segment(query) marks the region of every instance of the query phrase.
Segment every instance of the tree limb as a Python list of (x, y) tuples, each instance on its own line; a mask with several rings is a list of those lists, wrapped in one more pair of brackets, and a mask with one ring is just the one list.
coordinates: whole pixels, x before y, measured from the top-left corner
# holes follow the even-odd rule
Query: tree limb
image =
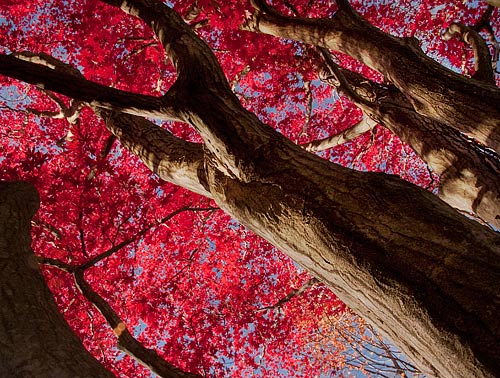
[(206, 197), (211, 198), (211, 194), (204, 185), (204, 178), (203, 167), (205, 158), (202, 144), (191, 143), (178, 138), (163, 128), (146, 119), (141, 117), (103, 110), (96, 109), (97, 114), (102, 117), (108, 130), (115, 135), (123, 146), (142, 160), (144, 164), (162, 179), (185, 188)]
[(296, 289), (294, 289), (291, 291), (284, 297), (279, 300), (273, 305), (262, 308), (258, 310), (278, 309), (281, 308), (284, 304), (288, 302), (294, 298), (301, 295), (310, 288), (319, 283), (320, 282), (319, 280), (315, 278), (311, 278), (311, 279), (305, 282), (300, 288)]
[(368, 131), (372, 129), (377, 123), (365, 115), (361, 120), (347, 129), (337, 134), (327, 137), (323, 139), (313, 141), (301, 144), (301, 147), (310, 152), (317, 152), (336, 147), (354, 139)]
[(144, 235), (150, 230), (154, 227), (158, 226), (167, 222), (174, 217), (179, 214), (185, 211), (212, 211), (218, 209), (213, 207), (201, 208), (195, 208), (186, 206), (178, 209), (172, 212), (168, 215), (156, 222), (152, 223), (144, 228), (133, 236), (94, 257), (78, 267), (79, 269), (83, 271), (93, 266), (102, 260), (110, 256), (116, 252), (120, 250), (126, 246), (137, 240)]
[(167, 378), (201, 378), (201, 376), (183, 371), (169, 363), (157, 354), (155, 350), (146, 348), (130, 333), (125, 324), (119, 316), (107, 302), (96, 292), (91, 287), (86, 281), (84, 277), (84, 270), (78, 269), (73, 272), (76, 285), (85, 298), (95, 306), (104, 317), (114, 332), (118, 339), (118, 348), (151, 371), (161, 377)]
[[(440, 175), (440, 180), (438, 196), (459, 211), (474, 214), (489, 225), (500, 228), (500, 157), (494, 153), (491, 157), (475, 143), (468, 140), (461, 133), (445, 125), (417, 113), (407, 103), (406, 97), (394, 86), (384, 86), (374, 82), (353, 71), (339, 68), (348, 84), (350, 92), (343, 92), (362, 109), (365, 116), (370, 115), (382, 125), (395, 134), (404, 142), (409, 144), (414, 150), (429, 166), (436, 174)], [(358, 102), (359, 97), (371, 99), (368, 101)], [(331, 86), (339, 83), (327, 81)], [(352, 92), (356, 94), (351, 97)]]
[[(416, 112), (466, 133), (500, 153), (500, 90), (491, 84), (469, 79), (455, 73), (429, 58), (416, 45), (414, 39), (398, 38), (389, 35), (371, 25), (354, 12), (341, 8), (330, 19), (309, 19), (282, 15), (263, 0), (258, 0), (255, 12), (242, 27), (244, 29), (302, 42), (345, 53), (383, 74), (386, 80), (396, 86), (406, 97)], [(446, 97), (442, 93), (442, 88), (446, 88)], [(473, 105), (481, 102), (480, 108)]]
[(0, 74), (8, 76), (37, 86), (43, 89), (56, 92), (86, 103), (92, 106), (108, 109), (118, 110), (126, 113), (170, 120), (179, 120), (173, 100), (168, 94), (160, 98), (123, 91), (92, 82), (85, 79), (57, 69), (57, 67), (52, 68), (10, 55), (0, 54)]
[(473, 78), (493, 84), (495, 83), (494, 74), (492, 66), (492, 61), (489, 49), (484, 40), (474, 29), (459, 23), (452, 23), (445, 31), (442, 36), (443, 40), (447, 41), (456, 36), (472, 47), (474, 54), (475, 65), (474, 66), (475, 72)]
[[(109, 131), (118, 138), (124, 147), (142, 159), (146, 166), (164, 180), (186, 188), (196, 193), (210, 197), (210, 193), (203, 187), (203, 176), (202, 169), (204, 158), (203, 148), (201, 144), (190, 143), (176, 137), (168, 131), (141, 117), (104, 109), (96, 104), (92, 105), (94, 112), (102, 117)], [(91, 86), (96, 85), (100, 88), (104, 86), (87, 82), (79, 70), (49, 55), (41, 53), (22, 52), (13, 54), (23, 60), (45, 67), (63, 75), (68, 75), (67, 81), (76, 80), (75, 87), (83, 80)], [(73, 101), (70, 109), (62, 109), (63, 114), (71, 118), (78, 115), (80, 102)], [(52, 99), (62, 106), (65, 105), (53, 94)], [(105, 86), (104, 89), (115, 90)]]

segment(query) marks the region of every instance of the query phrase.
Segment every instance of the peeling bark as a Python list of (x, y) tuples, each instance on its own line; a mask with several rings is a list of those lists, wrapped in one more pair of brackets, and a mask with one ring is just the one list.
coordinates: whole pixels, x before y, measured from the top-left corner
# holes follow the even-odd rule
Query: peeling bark
[(23, 182), (9, 183), (1, 182), (0, 187), (0, 309), (0, 376), (14, 378), (46, 377), (77, 378), (113, 377), (115, 376), (101, 366), (82, 345), (80, 341), (70, 328), (60, 313), (38, 267), (37, 260), (30, 248), (30, 220), (38, 208), (38, 195), (32, 186)]

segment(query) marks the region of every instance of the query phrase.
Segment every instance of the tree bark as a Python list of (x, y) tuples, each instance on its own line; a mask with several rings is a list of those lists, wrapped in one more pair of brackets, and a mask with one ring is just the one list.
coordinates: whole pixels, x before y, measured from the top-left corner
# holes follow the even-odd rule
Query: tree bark
[(417, 112), (430, 118), (448, 125), (467, 134), (500, 153), (500, 90), (492, 84), (464, 77), (446, 68), (425, 55), (414, 38), (397, 38), (383, 32), (368, 23), (352, 9), (347, 0), (337, 1), (339, 9), (331, 19), (311, 19), (284, 16), (268, 5), (265, 0), (253, 0), (256, 11), (243, 28), (283, 38), (300, 41), (345, 53), (383, 74), (386, 81), (395, 85), (407, 98)]
[[(112, 96), (98, 100), (106, 109), (115, 106), (120, 110), (134, 114), (152, 115), (163, 111), (190, 124), (197, 129), (204, 140), (202, 174), (197, 175), (200, 184), (225, 211), (279, 248), (332, 289), (347, 305), (374, 324), (412, 359), (423, 372), (440, 377), (494, 377), (500, 375), (500, 319), (497, 315), (500, 309), (500, 236), (463, 216), (428, 192), (390, 175), (357, 172), (335, 165), (305, 151), (280, 135), (243, 108), (231, 91), (213, 54), (172, 9), (155, 0), (105, 0), (110, 4), (144, 20), (155, 31), (178, 71), (177, 81), (166, 96), (152, 107), (140, 100), (135, 107), (132, 100), (126, 104)], [(401, 77), (396, 75), (401, 91), (415, 91), (414, 103), (422, 104), (417, 110), (437, 119), (451, 116), (446, 120), (455, 125), (465, 114), (449, 115), (450, 100), (439, 111), (428, 108), (424, 98), (431, 88), (421, 89), (414, 80), (404, 87)], [(498, 108), (473, 102), (470, 92), (468, 106), (481, 111), (482, 131), (489, 138), (498, 123)], [(496, 89), (480, 84), (466, 84), (465, 92), (474, 87), (482, 93), (499, 93)], [(131, 138), (126, 140), (132, 152), (140, 151), (143, 141)], [(78, 98), (82, 96), (76, 88), (70, 95), (65, 85), (65, 94)], [(0, 71), (9, 74), (5, 60), (0, 60)], [(50, 79), (37, 76), (36, 81), (50, 83)], [(361, 37), (360, 53), (367, 37)], [(471, 126), (473, 117), (467, 114), (467, 123)], [(17, 78), (30, 77), (17, 71)], [(458, 84), (449, 91), (459, 91)], [(453, 77), (455, 84), (462, 81)], [(381, 56), (382, 62), (391, 63)]]
[[(492, 151), (488, 151), (472, 141), (467, 139), (456, 130), (431, 118), (419, 114), (409, 105), (403, 93), (393, 86), (384, 86), (371, 81), (354, 72), (338, 68), (339, 73), (345, 79), (346, 91), (341, 84), (338, 88), (366, 113), (411, 146), (414, 150), (440, 178), (438, 197), (460, 211), (478, 218), (483, 222), (500, 229), (500, 156)], [(324, 81), (336, 87), (339, 83), (324, 77)]]
[(38, 194), (32, 186), (23, 182), (10, 183), (0, 182), (0, 362), (0, 376), (14, 378), (46, 377), (77, 378), (113, 377), (114, 375), (101, 366), (82, 345), (80, 341), (70, 328), (59, 311), (39, 269), (37, 260), (30, 247), (30, 220), (38, 208)]

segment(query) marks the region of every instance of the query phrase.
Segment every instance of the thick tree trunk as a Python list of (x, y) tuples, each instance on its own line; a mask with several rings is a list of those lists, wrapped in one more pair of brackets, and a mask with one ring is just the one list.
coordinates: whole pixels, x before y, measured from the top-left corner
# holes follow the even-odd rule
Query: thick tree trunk
[(284, 16), (266, 4), (266, 0), (252, 0), (256, 7), (253, 18), (244, 26), (247, 29), (323, 47), (345, 53), (383, 74), (386, 81), (394, 84), (407, 98), (417, 112), (468, 134), (500, 153), (500, 90), (492, 83), (487, 83), (461, 76), (444, 67), (425, 55), (420, 48), (416, 39), (410, 38), (397, 38), (383, 32), (368, 23), (352, 10), (347, 0), (337, 1), (340, 9), (329, 19), (310, 19)]
[(346, 304), (373, 323), (398, 346), (425, 372), (439, 377), (493, 377), (500, 374), (500, 320), (496, 314), (500, 302), (500, 237), (480, 225), (464, 218), (431, 194), (392, 176), (351, 171), (331, 164), (297, 149), (291, 143), (274, 141), (260, 148), (258, 156), (253, 150), (242, 151), (242, 156), (254, 153), (253, 173), (262, 175), (247, 183), (229, 177), (210, 165), (207, 171), (208, 185), (213, 197), (221, 207), (241, 222), (285, 252), (332, 289)]
[[(178, 166), (188, 165), (190, 186), (199, 192), (207, 192), (228, 213), (282, 250), (328, 286), (347, 304), (391, 339), (425, 372), (439, 377), (462, 378), (500, 376), (500, 319), (497, 315), (500, 309), (500, 237), (490, 230), (465, 218), (431, 194), (393, 176), (352, 171), (330, 163), (308, 153), (284, 138), (243, 108), (226, 83), (222, 72), (209, 48), (186, 26), (174, 11), (156, 0), (105, 0), (140, 18), (150, 25), (173, 60), (179, 75), (177, 81), (166, 96), (149, 104), (147, 99), (116, 92), (100, 96), (98, 103), (92, 100), (93, 92), (86, 91), (84, 81), (78, 82), (78, 88), (51, 81), (54, 75), (32, 74), (37, 67), (22, 65), (13, 68), (11, 59), (0, 59), (0, 72), (50, 88), (105, 108), (115, 108), (130, 113), (175, 118), (189, 123), (199, 131), (204, 140), (203, 155), (197, 150), (195, 159), (185, 159)], [(117, 118), (107, 126), (119, 137), (123, 137), (128, 148), (143, 158), (150, 167), (157, 169), (156, 163), (177, 155), (169, 149), (174, 145), (168, 141), (163, 147), (157, 142), (152, 149), (147, 149), (149, 131), (134, 138), (120, 130), (120, 123)], [(498, 123), (498, 108), (487, 105), (479, 109), (487, 140)], [(388, 71), (387, 76), (400, 84), (400, 91), (414, 90), (417, 103), (421, 94), (433, 88), (417, 89), (417, 83), (403, 84), (400, 71)], [(425, 103), (418, 109), (435, 119), (449, 115), (451, 100), (438, 109), (427, 109)], [(496, 89), (479, 85), (479, 93), (500, 93)], [(147, 126), (127, 120), (123, 129)], [(177, 175), (165, 170), (165, 177), (182, 184)], [(361, 36), (357, 54), (361, 54), (367, 36)], [(466, 116), (463, 112), (448, 119), (452, 123)], [(354, 48), (352, 40), (339, 41)], [(378, 60), (378, 52), (366, 55)], [(481, 107), (470, 100), (466, 106)], [(177, 163), (166, 166), (175, 170)], [(392, 63), (381, 56), (381, 62)], [(318, 26), (315, 33), (323, 33)], [(304, 35), (312, 31), (304, 29)]]
[(32, 186), (23, 182), (10, 183), (0, 182), (0, 362), (0, 377), (27, 378), (33, 377), (42, 378), (81, 378), (110, 377), (114, 376), (97, 362), (84, 347), (65, 321), (59, 311), (39, 269), (37, 260), (30, 247), (30, 220), (38, 208), (38, 195)]

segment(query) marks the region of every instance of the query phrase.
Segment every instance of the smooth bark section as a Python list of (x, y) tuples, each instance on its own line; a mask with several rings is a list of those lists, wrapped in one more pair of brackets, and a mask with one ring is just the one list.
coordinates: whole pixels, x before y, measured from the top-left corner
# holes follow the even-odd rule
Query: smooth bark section
[(0, 376), (14, 378), (47, 377), (76, 378), (115, 377), (99, 364), (84, 347), (65, 321), (58, 309), (39, 269), (37, 261), (30, 247), (30, 220), (38, 208), (38, 195), (32, 185), (22, 182), (10, 183), (0, 182), (0, 189), (0, 328)]
[(76, 269), (73, 274), (77, 286), (86, 299), (90, 301), (99, 311), (104, 317), (113, 330), (118, 340), (118, 348), (161, 378), (201, 378), (201, 375), (185, 372), (172, 365), (158, 355), (155, 350), (144, 347), (128, 330), (125, 324), (119, 316), (107, 302), (96, 292), (91, 287), (86, 281), (84, 277), (84, 271), (80, 269)]
[(354, 139), (368, 131), (373, 129), (376, 124), (377, 123), (365, 116), (363, 119), (347, 129), (337, 134), (321, 139), (301, 144), (300, 146), (307, 151), (312, 152), (317, 152), (321, 151), (341, 145)]
[(266, 4), (265, 0), (254, 0), (255, 11), (253, 16), (242, 28), (288, 39), (295, 40), (343, 52), (382, 73), (386, 81), (394, 84), (407, 98), (417, 112), (468, 134), (500, 153), (500, 90), (493, 85), (461, 76), (442, 66), (425, 55), (418, 46), (418, 41), (414, 39), (400, 38), (393, 37), (370, 25), (350, 8), (347, 1), (342, 1), (343, 5), (331, 19), (310, 19), (284, 16)]
[(141, 117), (96, 109), (97, 113), (103, 118), (108, 130), (117, 137), (120, 142), (126, 149), (140, 158), (146, 166), (164, 180), (180, 186), (207, 197), (212, 197), (203, 185), (203, 168), (204, 158), (203, 145), (187, 142), (179, 138), (157, 125)]

